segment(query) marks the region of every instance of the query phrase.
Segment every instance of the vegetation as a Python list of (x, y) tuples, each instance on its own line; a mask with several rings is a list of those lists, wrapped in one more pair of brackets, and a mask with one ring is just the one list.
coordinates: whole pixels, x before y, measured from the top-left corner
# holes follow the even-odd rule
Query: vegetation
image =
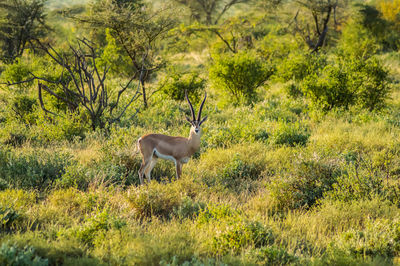
[[(158, 1), (106, 0), (72, 1), (0, 0), (0, 265), (363, 265), (396, 265), (400, 263), (400, 85), (399, 1), (316, 1), (268, 0), (248, 1), (184, 0)], [(183, 169), (182, 178), (175, 180), (175, 166), (161, 159), (152, 172), (153, 181), (140, 186), (138, 175), (141, 159), (136, 150), (136, 141), (141, 136), (152, 132), (185, 137), (190, 132), (184, 116), (191, 113), (184, 100), (186, 90), (191, 100), (198, 105), (205, 91), (208, 95), (203, 112), (209, 118), (202, 128), (201, 148)]]

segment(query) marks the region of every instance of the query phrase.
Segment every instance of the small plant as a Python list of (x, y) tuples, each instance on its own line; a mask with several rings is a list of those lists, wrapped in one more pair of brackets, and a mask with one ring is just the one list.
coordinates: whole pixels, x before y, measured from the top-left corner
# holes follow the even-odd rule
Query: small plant
[(0, 228), (3, 230), (10, 230), (15, 222), (20, 218), (20, 214), (17, 213), (13, 208), (9, 207), (2, 207), (0, 204)]
[(7, 244), (3, 243), (0, 248), (0, 265), (25, 266), (48, 266), (48, 260), (41, 258), (35, 254), (35, 248), (27, 246), (22, 249), (14, 245)]
[(144, 218), (153, 216), (157, 216), (165, 218), (169, 218), (173, 211), (181, 205), (182, 197), (177, 189), (171, 185), (166, 185), (155, 182), (150, 182), (147, 186), (137, 187), (132, 187), (129, 191), (128, 189), (127, 198), (135, 212), (135, 215), (139, 218)]
[(232, 209), (230, 206), (226, 205), (208, 205), (207, 208), (203, 209), (199, 214), (197, 218), (197, 222), (200, 224), (209, 223), (215, 221), (216, 221), (223, 219), (227, 219), (225, 218), (236, 220), (239, 216), (240, 213), (236, 210)]
[(179, 219), (192, 218), (198, 216), (198, 215), (201, 211), (205, 209), (205, 204), (201, 202), (196, 202), (191, 199), (192, 198), (187, 197), (182, 200), (182, 201), (181, 205), (180, 205), (173, 210), (174, 215), (178, 217)]
[(246, 222), (242, 221), (242, 222), (235, 223), (229, 226), (227, 230), (216, 236), (213, 240), (213, 249), (216, 254), (223, 255), (227, 254), (230, 252), (234, 254), (239, 253), (242, 248), (250, 246), (257, 248), (270, 244), (272, 244), (274, 240), (274, 236), (271, 230), (258, 222)]
[(298, 122), (293, 123), (289, 123), (281, 122), (275, 129), (270, 139), (271, 143), (279, 145), (290, 145), (288, 146), (304, 145), (306, 144), (310, 135), (308, 128), (302, 125)]

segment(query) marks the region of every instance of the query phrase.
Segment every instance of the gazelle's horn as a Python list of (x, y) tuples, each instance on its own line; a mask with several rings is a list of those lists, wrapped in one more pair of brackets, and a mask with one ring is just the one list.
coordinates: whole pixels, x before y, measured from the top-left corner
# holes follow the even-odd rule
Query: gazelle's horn
[(206, 99), (207, 98), (207, 94), (205, 91), (205, 96), (203, 100), (199, 109), (198, 114), (197, 121), (200, 121), (201, 117), (202, 110)]
[(185, 89), (185, 97), (189, 105), (191, 112), (192, 116), (192, 120), (195, 121), (195, 113), (192, 105), (188, 97), (187, 92)]

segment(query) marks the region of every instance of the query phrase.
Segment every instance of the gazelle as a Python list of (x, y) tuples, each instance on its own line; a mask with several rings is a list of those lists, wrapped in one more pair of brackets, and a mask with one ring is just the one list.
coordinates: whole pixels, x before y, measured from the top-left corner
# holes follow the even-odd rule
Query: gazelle
[(145, 174), (149, 183), (151, 179), (151, 172), (157, 162), (158, 158), (174, 161), (176, 168), (176, 174), (177, 178), (180, 178), (182, 171), (182, 165), (188, 162), (190, 158), (200, 147), (200, 139), (202, 131), (200, 127), (203, 122), (207, 119), (207, 115), (201, 120), (201, 113), (207, 96), (206, 92), (198, 112), (197, 119), (196, 119), (193, 107), (185, 91), (185, 97), (191, 110), (192, 118), (186, 117), (186, 119), (191, 125), (190, 133), (188, 138), (182, 137), (176, 137), (159, 134), (148, 134), (141, 137), (137, 140), (137, 145), (142, 155), (143, 159), (139, 172), (140, 183), (143, 184), (143, 175)]

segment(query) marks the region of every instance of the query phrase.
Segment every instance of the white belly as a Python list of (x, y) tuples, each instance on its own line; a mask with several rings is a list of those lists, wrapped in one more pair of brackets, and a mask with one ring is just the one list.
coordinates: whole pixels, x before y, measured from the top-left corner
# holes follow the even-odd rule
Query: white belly
[(156, 156), (162, 159), (174, 161), (172, 162), (176, 163), (176, 161), (174, 157), (173, 156), (165, 155), (160, 153), (155, 149), (154, 148), (154, 152)]

